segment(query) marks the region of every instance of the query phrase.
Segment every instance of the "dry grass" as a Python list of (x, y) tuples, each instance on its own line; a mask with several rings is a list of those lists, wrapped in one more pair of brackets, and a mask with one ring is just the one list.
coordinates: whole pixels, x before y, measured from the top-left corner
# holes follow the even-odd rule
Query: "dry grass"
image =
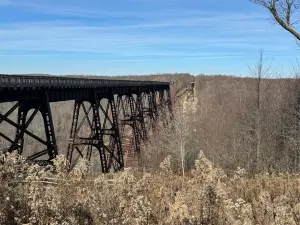
[(55, 161), (56, 171), (52, 167), (44, 168), (26, 164), (21, 157), (13, 153), (7, 156), (1, 155), (0, 172), (0, 224), (7, 224), (159, 224), (275, 224), (300, 224), (300, 205), (299, 201), (300, 181), (300, 175), (282, 174), (260, 174), (250, 178), (246, 176), (244, 169), (238, 169), (233, 177), (228, 177), (221, 169), (217, 168), (200, 153), (195, 164), (195, 168), (185, 177), (176, 174), (171, 171), (170, 158), (168, 157), (161, 163), (159, 172), (139, 172), (132, 168), (120, 173), (103, 175), (92, 174), (87, 163), (82, 161), (70, 174), (66, 173), (65, 160), (62, 156)]

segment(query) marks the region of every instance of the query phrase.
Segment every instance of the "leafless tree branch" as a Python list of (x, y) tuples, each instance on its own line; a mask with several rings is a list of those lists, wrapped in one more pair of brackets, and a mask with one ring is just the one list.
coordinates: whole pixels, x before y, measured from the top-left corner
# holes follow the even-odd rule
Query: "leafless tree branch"
[(298, 11), (300, 4), (300, 0), (249, 0), (252, 2), (261, 5), (269, 10), (276, 22), (282, 27), (289, 32), (300, 41), (300, 33), (295, 29), (294, 24), (296, 24), (300, 21), (290, 21), (292, 20), (292, 16), (297, 9)]

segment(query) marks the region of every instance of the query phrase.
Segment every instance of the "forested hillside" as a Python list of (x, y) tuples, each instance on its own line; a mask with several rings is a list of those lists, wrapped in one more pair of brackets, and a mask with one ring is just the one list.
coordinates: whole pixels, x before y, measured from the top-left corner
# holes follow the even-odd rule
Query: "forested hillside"
[[(296, 79), (269, 79), (243, 78), (228, 76), (207, 76), (203, 75), (195, 76), (187, 74), (163, 74), (161, 75), (133, 76), (115, 77), (98, 77), (96, 78), (129, 79), (169, 81), (173, 82), (172, 89), (175, 110), (180, 112), (182, 102), (176, 98), (179, 92), (187, 87), (190, 81), (195, 81), (196, 109), (192, 120), (188, 114), (184, 118), (185, 125), (192, 131), (190, 141), (186, 143), (193, 153), (187, 156), (186, 167), (190, 168), (194, 163), (194, 158), (202, 149), (208, 158), (225, 169), (230, 171), (239, 166), (249, 171), (280, 171), (289, 172), (299, 170), (299, 158), (300, 132), (299, 101), (300, 81)], [(51, 104), (58, 145), (60, 154), (65, 154), (68, 142), (73, 110), (73, 101)], [(39, 148), (31, 139), (25, 138), (25, 152), (34, 151)], [(37, 133), (42, 133), (41, 118), (37, 117), (30, 128)], [(12, 137), (14, 130), (4, 121), (1, 125)], [(10, 103), (0, 104), (0, 108), (3, 113)], [(1, 147), (6, 145), (5, 140), (0, 140)], [(83, 76), (87, 78), (96, 76)], [(159, 158), (157, 164), (163, 159)], [(179, 98), (184, 99), (185, 95)]]
[(197, 122), (197, 137), (200, 139), (201, 147), (212, 161), (217, 163), (224, 168), (232, 169), (237, 166), (253, 171), (281, 171), (290, 172), (299, 170), (299, 118), (299, 93), (300, 83), (298, 79), (273, 79), (241, 78), (221, 76), (196, 76), (196, 82), (198, 103)]

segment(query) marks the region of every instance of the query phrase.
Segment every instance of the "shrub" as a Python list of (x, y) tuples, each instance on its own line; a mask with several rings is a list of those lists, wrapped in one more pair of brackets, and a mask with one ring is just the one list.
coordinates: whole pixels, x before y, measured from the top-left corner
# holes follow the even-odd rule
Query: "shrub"
[(71, 172), (67, 174), (65, 157), (61, 156), (54, 161), (55, 169), (51, 166), (44, 168), (34, 165), (27, 164), (24, 159), (15, 153), (1, 156), (0, 165), (0, 224), (7, 224), (300, 224), (300, 205), (299, 201), (300, 183), (300, 176), (295, 174), (258, 174), (253, 177), (245, 177), (245, 171), (239, 168), (233, 177), (229, 177), (219, 168), (213, 165), (201, 152), (196, 160), (195, 169), (185, 177), (178, 175), (171, 170), (171, 158), (167, 157), (161, 164), (160, 169), (156, 171), (142, 172), (129, 168), (122, 172), (111, 174), (93, 174), (87, 161), (81, 161)]

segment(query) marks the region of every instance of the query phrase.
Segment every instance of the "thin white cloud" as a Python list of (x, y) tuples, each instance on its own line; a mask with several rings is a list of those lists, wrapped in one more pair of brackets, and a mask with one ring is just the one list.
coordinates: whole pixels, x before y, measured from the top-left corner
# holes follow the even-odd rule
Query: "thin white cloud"
[[(21, 7), (40, 12), (45, 14), (49, 14), (65, 16), (76, 16), (80, 18), (89, 18), (94, 19), (106, 17), (114, 17), (118, 18), (127, 17), (148, 18), (152, 18), (153, 16), (160, 17), (176, 17), (184, 12), (181, 10), (171, 10), (149, 11), (137, 11), (113, 10), (115, 11), (110, 10), (100, 9), (100, 7), (94, 7), (90, 4), (84, 4), (87, 6), (78, 8), (79, 7), (69, 6), (74, 4), (66, 2), (52, 0), (50, 4), (44, 3), (40, 1), (17, 0), (11, 1), (12, 0), (7, 0), (16, 7)], [(212, 14), (204, 11), (197, 10), (190, 10), (183, 13), (186, 15)]]
[(289, 46), (278, 45), (274, 45), (274, 42), (259, 42), (251, 39), (247, 41), (242, 38), (233, 40), (218, 38), (212, 38), (199, 40), (190, 38), (186, 39), (183, 37), (174, 38), (169, 40), (167, 39), (157, 37), (154, 39), (146, 40), (140, 37), (135, 40), (128, 37), (123, 37), (115, 40), (108, 38), (102, 39), (100, 38), (92, 40), (88, 37), (77, 40), (68, 39), (32, 40), (26, 40), (4, 41), (3, 40), (0, 46), (0, 50), (7, 50), (5, 51), (13, 50), (42, 51), (71, 52), (86, 52), (108, 54), (118, 54), (119, 52), (130, 51), (134, 54), (137, 52), (145, 52), (149, 54), (156, 51), (166, 44), (173, 44), (181, 45), (181, 52), (190, 52), (192, 47), (194, 52), (197, 48), (198, 50), (210, 48), (210, 50), (218, 48), (223, 49), (224, 47), (236, 49), (259, 48), (263, 46), (271, 48), (278, 51), (286, 49)]
[[(204, 39), (210, 40), (211, 35), (217, 36), (223, 34), (223, 36), (236, 34), (239, 37), (254, 34), (266, 32), (266, 27), (261, 23), (256, 23), (250, 19), (257, 19), (256, 15), (250, 15), (246, 16), (242, 15), (231, 15), (229, 20), (228, 15), (224, 15), (217, 17), (201, 17), (177, 19), (176, 20), (159, 22), (130, 24), (124, 25), (112, 25), (100, 26), (92, 25), (88, 26), (76, 23), (75, 21), (53, 21), (37, 22), (0, 24), (0, 40), (43, 40), (45, 41), (50, 40), (68, 39), (72, 41), (83, 39), (87, 39), (91, 40), (98, 39), (109, 39), (114, 43), (116, 39), (124, 39), (119, 37), (121, 36), (128, 42), (130, 38), (134, 42), (142, 41), (151, 42), (157, 39), (161, 40), (164, 39), (170, 43), (172, 43), (172, 36), (177, 35), (178, 37), (178, 31), (175, 29), (189, 29), (184, 32), (187, 32), (185, 40), (192, 39), (198, 42)], [(166, 27), (174, 29), (167, 32), (161, 28), (167, 28)], [(133, 34), (140, 29), (145, 29), (141, 33)], [(277, 29), (269, 29), (269, 32), (275, 32)], [(183, 37), (185, 33), (181, 32), (179, 36)], [(199, 31), (196, 35), (194, 31)]]
[[(149, 12), (145, 15), (136, 12), (133, 16), (139, 16), (143, 17), (142, 22), (117, 20), (113, 24), (101, 22), (99, 25), (96, 19), (92, 24), (94, 25), (86, 25), (86, 21), (76, 20), (66, 20), (37, 22), (37, 21), (30, 22), (0, 23), (0, 51), (36, 51), (36, 55), (41, 51), (64, 52), (77, 52), (110, 55), (121, 55), (126, 51), (125, 58), (129, 54), (136, 56), (179, 56), (186, 52), (190, 54), (194, 51), (203, 51), (220, 49), (222, 51), (228, 51), (229, 48), (235, 51), (255, 50), (262, 47), (280, 52), (285, 50), (290, 47), (287, 45), (278, 45), (280, 39), (285, 36), (281, 32), (278, 36), (278, 28), (269, 26), (265, 19), (267, 17), (259, 13), (244, 14), (240, 13), (225, 13), (215, 12), (210, 15), (209, 13), (197, 14), (196, 11), (187, 11), (181, 14), (165, 14), (163, 11), (159, 12)], [(19, 5), (40, 10), (40, 11), (47, 10), (54, 13), (79, 13), (83, 16), (100, 15), (98, 10), (80, 10), (73, 8), (61, 8), (54, 4), (47, 9), (48, 5), (44, 5), (35, 1), (15, 1), (14, 5)], [(131, 12), (122, 11), (120, 12), (105, 12), (112, 16), (130, 16)], [(173, 52), (168, 50), (162, 51), (166, 46), (171, 46), (175, 49)], [(159, 15), (159, 20), (152, 15)], [(195, 57), (193, 54), (188, 56)]]
[(153, 59), (102, 59), (100, 60), (72, 60), (69, 62), (78, 63), (99, 63), (104, 61), (105, 62), (109, 61), (110, 62), (154, 62), (159, 60)]
[[(151, 28), (178, 27), (208, 27), (213, 26), (221, 28), (225, 26), (221, 25), (226, 25), (225, 28), (230, 27), (234, 27), (243, 25), (245, 27), (251, 26), (252, 28), (257, 27), (265, 23), (258, 23), (267, 19), (267, 17), (263, 15), (255, 13), (246, 15), (237, 13), (218, 13), (206, 15), (201, 15), (188, 16), (188, 12), (184, 12), (183, 16), (177, 16), (173, 18), (168, 18), (162, 11), (163, 18), (158, 19), (154, 17), (149, 20), (139, 20), (142, 22), (137, 22), (137, 20), (131, 21), (129, 20), (126, 24), (122, 19), (114, 21), (114, 26), (109, 23), (105, 24), (102, 20), (96, 20), (89, 27), (91, 29), (100, 29), (104, 30), (113, 29), (128, 29)], [(66, 19), (64, 20), (59, 20), (39, 22), (35, 21), (31, 22), (17, 22), (1, 23), (1, 27), (25, 27), (29, 25), (34, 26), (42, 25), (51, 26), (55, 25), (58, 26), (67, 26), (65, 25), (74, 26), (80, 26), (80, 20), (70, 20)], [(145, 16), (144, 14), (141, 15)]]
[[(49, 14), (82, 18), (88, 18), (95, 19), (111, 17), (120, 18), (126, 17), (131, 18), (137, 18), (150, 21), (166, 21), (162, 23), (148, 23), (144, 26), (164, 26), (176, 25), (176, 18), (180, 25), (184, 25), (187, 26), (204, 22), (219, 21), (237, 21), (253, 19), (259, 20), (269, 18), (261, 13), (251, 13), (247, 14), (241, 13), (232, 13), (228, 14), (223, 12), (191, 9), (187, 10), (181, 9), (168, 9), (140, 11), (134, 10), (113, 10), (103, 9), (98, 6), (94, 7), (91, 2), (82, 7), (71, 6), (72, 2), (64, 1), (58, 1), (52, 0), (50, 4), (42, 1), (32, 0), (0, 0), (0, 1), (9, 2), (15, 6), (37, 11), (44, 14)], [(138, 27), (138, 24), (134, 25)]]
[[(115, 62), (113, 61), (128, 62), (144, 62), (159, 61), (159, 59), (103, 59), (99, 60), (71, 60), (71, 62), (82, 63), (99, 63), (104, 61)], [(176, 57), (176, 60), (201, 60), (220, 59), (225, 59), (238, 58), (242, 58), (246, 56), (242, 55), (235, 55), (237, 56), (230, 55), (224, 56), (212, 56), (194, 57)], [(172, 60), (171, 58), (170, 60)]]

